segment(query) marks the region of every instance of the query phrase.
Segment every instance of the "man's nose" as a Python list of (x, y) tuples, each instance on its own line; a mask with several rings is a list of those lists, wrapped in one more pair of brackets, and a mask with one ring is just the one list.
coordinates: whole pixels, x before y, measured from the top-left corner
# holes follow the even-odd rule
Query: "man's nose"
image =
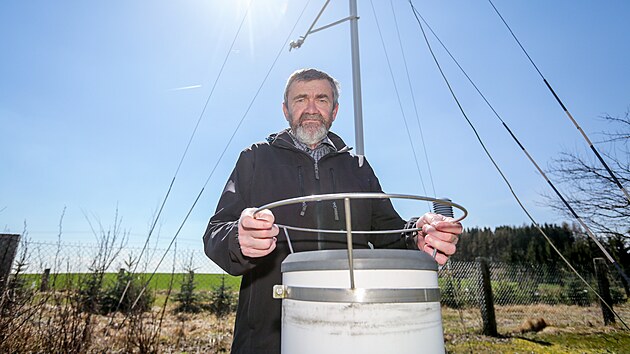
[(318, 112), (318, 110), (314, 100), (308, 100), (307, 103), (306, 110), (305, 108), (306, 113), (313, 114), (319, 113)]

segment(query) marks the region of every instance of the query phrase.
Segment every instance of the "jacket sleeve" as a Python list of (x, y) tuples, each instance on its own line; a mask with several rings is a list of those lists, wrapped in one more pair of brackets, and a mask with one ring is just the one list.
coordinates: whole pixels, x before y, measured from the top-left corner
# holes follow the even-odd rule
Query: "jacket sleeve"
[(208, 226), (203, 237), (205, 254), (227, 273), (233, 275), (242, 275), (255, 266), (255, 259), (244, 256), (241, 252), (238, 240), (238, 221), (243, 210), (248, 207), (249, 193), (253, 171), (253, 161), (251, 149), (242, 152), (223, 190), (214, 215), (210, 219)]

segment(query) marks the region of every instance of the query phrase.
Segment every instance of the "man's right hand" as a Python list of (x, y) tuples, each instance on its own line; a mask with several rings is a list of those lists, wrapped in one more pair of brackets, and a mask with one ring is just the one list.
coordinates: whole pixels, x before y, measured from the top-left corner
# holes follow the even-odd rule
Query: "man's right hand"
[(277, 236), (279, 232), (279, 228), (274, 224), (275, 218), (273, 214), (270, 210), (265, 209), (254, 215), (256, 208), (246, 208), (241, 214), (238, 224), (238, 239), (241, 251), (244, 256), (256, 258), (265, 256), (269, 254), (276, 248)]

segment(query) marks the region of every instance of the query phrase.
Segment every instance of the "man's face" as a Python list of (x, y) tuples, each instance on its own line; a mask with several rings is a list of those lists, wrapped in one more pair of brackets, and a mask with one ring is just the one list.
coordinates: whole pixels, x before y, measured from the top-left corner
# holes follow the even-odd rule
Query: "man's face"
[(290, 125), (293, 132), (300, 141), (312, 147), (313, 147), (325, 137), (335, 118), (338, 110), (338, 105), (333, 105), (333, 91), (330, 83), (326, 80), (312, 80), (310, 81), (297, 81), (292, 83), (288, 91), (287, 101), (283, 106), (283, 111), (286, 118)]

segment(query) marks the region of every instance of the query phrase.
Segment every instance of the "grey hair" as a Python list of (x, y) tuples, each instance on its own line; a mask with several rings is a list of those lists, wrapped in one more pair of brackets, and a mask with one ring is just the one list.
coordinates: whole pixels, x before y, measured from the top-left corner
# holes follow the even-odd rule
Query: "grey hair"
[(302, 69), (297, 70), (291, 74), (287, 81), (285, 88), (284, 97), (284, 102), (286, 106), (288, 99), (288, 92), (290, 87), (294, 82), (299, 81), (305, 82), (315, 80), (326, 80), (330, 83), (333, 93), (333, 107), (338, 105), (338, 100), (339, 96), (340, 88), (339, 82), (328, 74), (322, 71), (312, 68)]

